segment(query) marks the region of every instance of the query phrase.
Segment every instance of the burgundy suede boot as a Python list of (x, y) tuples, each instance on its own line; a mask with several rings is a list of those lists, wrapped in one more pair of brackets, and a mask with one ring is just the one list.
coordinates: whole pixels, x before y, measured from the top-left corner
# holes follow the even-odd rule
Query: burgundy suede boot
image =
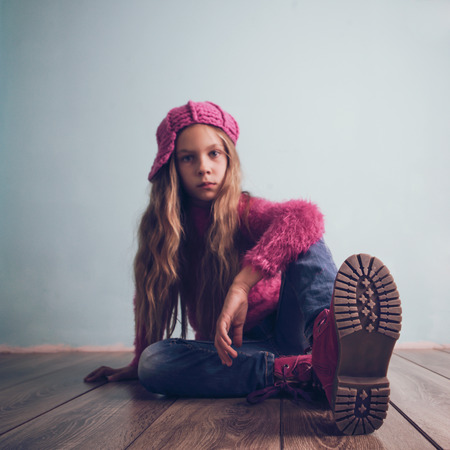
[(299, 355), (297, 356), (285, 356), (274, 359), (274, 383), (273, 385), (254, 392), (247, 396), (248, 403), (257, 403), (261, 402), (282, 392), (286, 392), (292, 395), (296, 399), (300, 397), (311, 401), (312, 384), (313, 382), (312, 355)]
[(401, 326), (401, 309), (399, 295), (393, 279), (388, 270), (379, 259), (364, 254), (350, 256), (341, 266), (335, 280), (331, 309), (322, 311), (316, 319), (314, 325), (312, 355), (313, 370), (321, 383), (331, 407), (337, 425), (341, 432), (351, 435), (371, 433), (382, 425), (388, 408), (390, 389), (386, 374), (395, 343), (399, 337)]

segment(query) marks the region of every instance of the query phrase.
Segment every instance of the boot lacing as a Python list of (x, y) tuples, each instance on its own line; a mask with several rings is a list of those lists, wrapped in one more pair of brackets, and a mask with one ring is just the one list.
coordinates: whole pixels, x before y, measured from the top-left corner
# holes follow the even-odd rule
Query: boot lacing
[[(282, 392), (285, 392), (289, 394), (297, 401), (301, 398), (309, 402), (312, 402), (312, 396), (304, 388), (312, 388), (311, 383), (309, 382), (298, 382), (292, 379), (288, 379), (286, 375), (287, 368), (288, 370), (290, 366), (286, 364), (282, 366), (282, 378), (277, 378), (272, 386), (268, 386), (260, 390), (255, 391), (247, 396), (247, 401), (252, 404), (260, 403), (268, 398), (273, 397)], [(295, 369), (298, 360), (296, 360), (293, 370)]]

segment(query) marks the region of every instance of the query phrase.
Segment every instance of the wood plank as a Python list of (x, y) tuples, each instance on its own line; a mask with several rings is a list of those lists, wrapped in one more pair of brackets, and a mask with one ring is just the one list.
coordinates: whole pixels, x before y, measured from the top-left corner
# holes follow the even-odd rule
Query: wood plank
[(116, 383), (108, 383), (65, 404), (7, 433), (0, 437), (0, 446), (1, 450), (21, 448), (39, 449), (60, 448), (69, 449), (73, 448), (112, 449), (124, 449), (131, 443), (176, 400), (148, 393), (136, 380)]
[(450, 430), (448, 425), (450, 421), (450, 381), (445, 378), (419, 366), (396, 355), (392, 356), (388, 374), (391, 384), (391, 401), (442, 448), (450, 448)]
[(134, 443), (130, 449), (196, 449), (228, 448), (263, 449), (267, 450), (280, 448), (280, 399), (270, 399), (258, 405), (250, 405), (243, 398), (225, 399), (213, 399), (179, 399), (146, 430)]
[(0, 368), (2, 369), (0, 373), (0, 380), (4, 370), (5, 371), (13, 370), (15, 367), (19, 367), (23, 366), (25, 361), (27, 361), (30, 368), (32, 368), (36, 365), (45, 364), (46, 359), (50, 364), (50, 361), (54, 361), (64, 354), (69, 354), (72, 352), (55, 352), (53, 353), (0, 353)]
[(381, 428), (371, 434), (355, 436), (345, 436), (340, 433), (334, 422), (332, 413), (327, 402), (321, 402), (309, 403), (305, 401), (301, 401), (297, 404), (288, 399), (282, 399), (282, 444), (284, 449), (335, 449), (339, 448), (352, 449), (391, 449), (396, 450), (400, 448), (421, 449), (435, 449), (430, 443), (392, 407), (388, 410), (388, 416)]
[(5, 432), (76, 397), (106, 383), (100, 382), (87, 384), (83, 382), (83, 378), (96, 367), (100, 365), (123, 366), (130, 362), (130, 352), (121, 352), (119, 353), (102, 353), (97, 362), (90, 359), (83, 361), (81, 354), (79, 358), (82, 362), (78, 362), (74, 353), (74, 365), (50, 373), (35, 379), (29, 380), (4, 390), (0, 391), (0, 434)]
[(63, 353), (41, 354), (37, 355), (21, 355), (20, 360), (15, 360), (14, 364), (9, 365), (1, 370), (0, 375), (0, 391), (21, 383), (25, 382), (64, 368), (69, 368), (84, 361), (92, 361), (92, 366), (94, 366), (96, 361), (99, 357), (99, 354), (85, 353), (76, 353), (67, 352)]
[(23, 364), (24, 359), (27, 359), (31, 361), (36, 361), (40, 360), (43, 354), (33, 353), (0, 353), (0, 367), (3, 369), (8, 368), (17, 364)]
[(450, 379), (450, 353), (442, 352), (438, 350), (432, 349), (421, 350), (417, 349), (399, 349), (394, 352), (395, 354), (443, 376)]

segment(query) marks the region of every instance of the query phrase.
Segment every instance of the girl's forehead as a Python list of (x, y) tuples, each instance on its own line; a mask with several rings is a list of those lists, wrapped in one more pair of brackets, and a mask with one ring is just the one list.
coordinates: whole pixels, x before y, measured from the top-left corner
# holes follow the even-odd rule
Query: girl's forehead
[(207, 147), (213, 145), (219, 145), (223, 148), (223, 141), (215, 128), (208, 125), (200, 124), (195, 124), (184, 129), (178, 136), (176, 144), (176, 150), (200, 150), (204, 147)]

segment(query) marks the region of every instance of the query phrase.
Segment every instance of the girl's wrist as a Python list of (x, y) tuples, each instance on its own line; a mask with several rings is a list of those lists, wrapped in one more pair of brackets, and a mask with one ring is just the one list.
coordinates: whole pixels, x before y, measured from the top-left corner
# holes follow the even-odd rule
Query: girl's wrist
[(263, 278), (260, 272), (252, 267), (253, 266), (248, 265), (243, 268), (236, 276), (233, 282), (232, 287), (244, 290), (247, 294), (254, 285)]

